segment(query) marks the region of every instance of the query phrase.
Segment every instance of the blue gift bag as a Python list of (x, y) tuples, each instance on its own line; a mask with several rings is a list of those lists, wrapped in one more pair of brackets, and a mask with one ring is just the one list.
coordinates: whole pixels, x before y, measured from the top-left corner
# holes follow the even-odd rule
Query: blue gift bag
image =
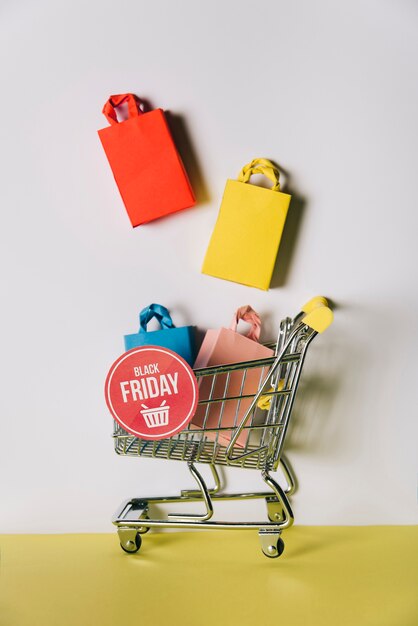
[[(136, 347), (147, 345), (153, 345), (165, 347), (177, 353), (187, 362), (193, 366), (196, 354), (194, 331), (194, 326), (174, 327), (169, 311), (164, 306), (157, 304), (152, 304), (142, 310), (139, 317), (140, 325), (139, 332), (137, 333), (124, 336), (125, 347), (126, 351)], [(151, 331), (147, 331), (147, 326), (150, 320), (155, 317), (161, 325), (161, 330)]]

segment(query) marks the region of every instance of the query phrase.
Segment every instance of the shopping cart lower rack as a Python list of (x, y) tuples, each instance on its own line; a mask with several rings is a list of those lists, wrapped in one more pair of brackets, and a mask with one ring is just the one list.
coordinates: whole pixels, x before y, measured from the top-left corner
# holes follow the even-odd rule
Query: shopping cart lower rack
[[(202, 428), (197, 428), (193, 424), (173, 437), (156, 441), (142, 440), (126, 432), (115, 421), (114, 434), (116, 453), (123, 455), (185, 461), (199, 489), (183, 491), (176, 497), (133, 498), (123, 503), (112, 522), (117, 527), (121, 548), (129, 553), (136, 553), (141, 545), (141, 535), (156, 527), (231, 529), (258, 529), (263, 554), (271, 558), (279, 557), (285, 547), (280, 533), (293, 524), (294, 518), (289, 498), (294, 493), (296, 482), (290, 467), (283, 454), (283, 448), (301, 373), (307, 350), (314, 337), (325, 330), (332, 322), (333, 315), (325, 298), (317, 297), (308, 302), (295, 318), (285, 318), (280, 325), (280, 331), (273, 358), (194, 370), (198, 381), (209, 378), (210, 394), (198, 403), (204, 413)], [(214, 503), (220, 500), (248, 500), (261, 498), (266, 500), (268, 521), (242, 522), (212, 521)], [(263, 479), (269, 489), (259, 493), (246, 493), (226, 494), (222, 492), (217, 465), (242, 467), (260, 470)], [(150, 518), (150, 506), (157, 504), (175, 504), (195, 501), (204, 505), (204, 512), (199, 514), (171, 513), (164, 519)], [(210, 464), (215, 486), (210, 490), (196, 467), (196, 463)], [(250, 396), (244, 393), (247, 375), (251, 371), (259, 376), (258, 391)], [(223, 426), (222, 415), (228, 403), (234, 403), (235, 419), (232, 426)], [(283, 489), (270, 474), (280, 467), (287, 486)], [(232, 378), (236, 389), (237, 375), (241, 379), (240, 394), (228, 394)], [(208, 428), (209, 418), (211, 411), (217, 411), (217, 427)], [(243, 415), (242, 406), (247, 407)]]

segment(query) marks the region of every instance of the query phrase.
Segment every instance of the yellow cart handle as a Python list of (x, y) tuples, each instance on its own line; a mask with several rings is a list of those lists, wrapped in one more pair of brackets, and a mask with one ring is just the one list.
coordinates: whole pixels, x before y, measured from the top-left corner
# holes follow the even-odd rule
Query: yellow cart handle
[(330, 326), (333, 321), (333, 313), (329, 306), (326, 298), (322, 296), (317, 296), (308, 301), (302, 308), (302, 312), (306, 315), (302, 318), (302, 322), (317, 332), (322, 333)]

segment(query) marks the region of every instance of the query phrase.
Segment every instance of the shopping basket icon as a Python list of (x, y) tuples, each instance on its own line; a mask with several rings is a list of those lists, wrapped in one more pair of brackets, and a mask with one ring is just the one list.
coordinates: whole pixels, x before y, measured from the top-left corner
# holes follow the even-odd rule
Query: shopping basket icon
[(170, 407), (166, 405), (166, 401), (163, 401), (159, 407), (153, 408), (149, 408), (145, 405), (142, 405), (143, 409), (140, 412), (144, 418), (146, 424), (150, 429), (162, 426), (168, 425), (169, 419), (169, 409)]
[[(199, 398), (198, 410), (203, 419), (198, 428), (192, 422), (184, 430), (169, 438), (152, 441), (140, 439), (125, 431), (118, 423), (114, 424), (115, 451), (120, 455), (185, 461), (199, 489), (182, 491), (179, 496), (132, 498), (123, 503), (112, 522), (117, 528), (122, 549), (131, 553), (137, 552), (141, 545), (141, 535), (156, 527), (230, 529), (258, 529), (263, 554), (272, 558), (279, 557), (285, 547), (280, 533), (293, 524), (294, 518), (289, 499), (295, 491), (296, 481), (290, 466), (282, 453), (302, 370), (308, 348), (314, 338), (332, 323), (333, 314), (325, 297), (316, 297), (309, 301), (295, 317), (282, 320), (277, 342), (268, 345), (274, 349), (274, 356), (260, 360), (203, 368), (194, 371), (198, 381), (209, 380), (202, 388), (210, 390)], [(219, 500), (248, 500), (265, 499), (267, 510), (267, 520), (255, 522), (241, 521), (213, 521), (214, 505)], [(257, 493), (224, 493), (216, 466), (231, 466), (259, 470), (268, 490)], [(164, 519), (152, 517), (153, 505), (198, 502), (205, 508), (201, 514), (171, 513)], [(162, 404), (160, 407), (141, 411), (150, 428), (168, 422), (169, 407)], [(196, 463), (209, 464), (215, 484), (210, 490), (196, 467)], [(256, 371), (258, 383), (256, 391), (248, 392), (247, 379), (253, 380)], [(283, 488), (271, 473), (280, 468), (285, 484)], [(231, 406), (236, 413), (232, 426), (229, 417), (227, 424), (222, 419), (223, 413), (231, 415)], [(237, 393), (237, 376), (241, 382)], [(215, 426), (211, 415), (217, 418)]]

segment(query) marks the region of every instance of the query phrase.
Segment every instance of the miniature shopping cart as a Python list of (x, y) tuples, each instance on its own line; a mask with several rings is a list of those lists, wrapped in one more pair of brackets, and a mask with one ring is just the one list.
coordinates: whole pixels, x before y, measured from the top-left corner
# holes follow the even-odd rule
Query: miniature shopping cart
[[(308, 302), (296, 317), (282, 320), (277, 344), (267, 344), (274, 349), (274, 356), (259, 360), (198, 369), (194, 371), (199, 383), (209, 390), (199, 401), (198, 410), (204, 414), (201, 428), (193, 424), (171, 438), (153, 441), (139, 439), (125, 431), (115, 422), (114, 431), (115, 449), (118, 454), (123, 455), (185, 461), (199, 489), (182, 491), (180, 496), (133, 498), (123, 503), (113, 521), (117, 528), (122, 549), (130, 553), (137, 552), (141, 545), (141, 535), (155, 527), (230, 529), (258, 529), (263, 554), (271, 558), (278, 557), (284, 550), (281, 532), (293, 524), (294, 518), (289, 499), (294, 492), (296, 484), (292, 471), (283, 454), (283, 447), (307, 350), (314, 337), (325, 330), (332, 322), (333, 315), (325, 298), (317, 297)], [(264, 498), (267, 506), (267, 520), (256, 522), (213, 521), (214, 503), (220, 500), (247, 500)], [(223, 494), (216, 466), (231, 466), (259, 470), (269, 490), (258, 493)], [(193, 502), (203, 504), (204, 512), (197, 514), (183, 513), (169, 513), (165, 519), (156, 519), (151, 516), (153, 505), (187, 503)], [(209, 464), (215, 484), (210, 490), (196, 467), (197, 463)], [(225, 426), (221, 416), (232, 402), (235, 410), (235, 423)], [(257, 391), (251, 394), (245, 393), (249, 372), (258, 374)], [(280, 467), (285, 483), (284, 489), (270, 474)], [(216, 412), (217, 422), (215, 428), (210, 417), (211, 411)], [(236, 393), (236, 377), (240, 377), (240, 393)]]

